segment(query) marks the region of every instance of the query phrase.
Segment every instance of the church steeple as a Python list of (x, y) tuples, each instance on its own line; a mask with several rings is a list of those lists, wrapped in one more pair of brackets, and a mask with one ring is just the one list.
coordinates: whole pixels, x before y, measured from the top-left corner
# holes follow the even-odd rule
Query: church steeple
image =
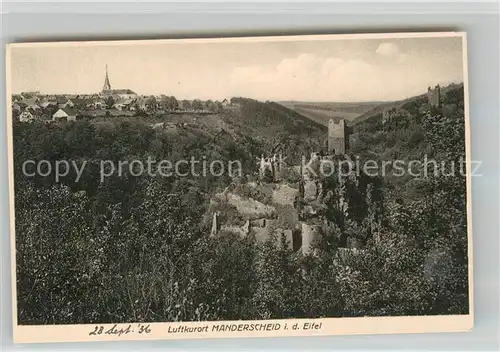
[(103, 91), (111, 90), (111, 87), (108, 75), (107, 63), (106, 65), (106, 71), (104, 84), (103, 89)]

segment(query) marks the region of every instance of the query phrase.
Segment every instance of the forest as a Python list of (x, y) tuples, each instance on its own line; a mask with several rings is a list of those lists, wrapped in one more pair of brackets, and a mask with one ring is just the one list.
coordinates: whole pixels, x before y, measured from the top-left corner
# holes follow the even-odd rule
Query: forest
[[(211, 238), (210, 224), (203, 220), (213, 194), (233, 182), (229, 177), (156, 177), (124, 175), (110, 177), (100, 183), (99, 164), (101, 160), (145, 160), (148, 156), (172, 160), (204, 155), (210, 159), (241, 160), (246, 174), (256, 173), (256, 160), (262, 153), (278, 146), (296, 158), (302, 152), (324, 145), (318, 138), (325, 131), (298, 114), (278, 104), (240, 99), (240, 111), (206, 118), (224, 121), (223, 127), (186, 128), (174, 132), (153, 129), (139, 118), (113, 119), (104, 123), (85, 121), (55, 124), (13, 122), (18, 324), (57, 324), (237, 320), (294, 318), (464, 314), (469, 310), (468, 283), (466, 193), (465, 177), (457, 173), (450, 176), (432, 173), (426, 179), (398, 178), (391, 174), (373, 179), (353, 179), (345, 191), (351, 212), (339, 221), (339, 210), (333, 202), (325, 212), (333, 230), (314, 245), (319, 249), (310, 255), (302, 255), (273, 239), (258, 245), (252, 237), (243, 238), (228, 232)], [(395, 111), (395, 117), (387, 123), (369, 120), (354, 125), (351, 154), (366, 158), (409, 160), (427, 155), (437, 160), (458, 161), (465, 156), (463, 90), (457, 89), (444, 96), (446, 108), (422, 108), (424, 103), (417, 100)], [(28, 160), (87, 160), (87, 167), (79, 183), (71, 173), (57, 183), (52, 176), (26, 178), (22, 172), (22, 163)], [(364, 253), (338, 259), (339, 242), (347, 233), (364, 239)], [(335, 176), (324, 178), (324, 188), (339, 191)], [(375, 186), (378, 192), (367, 192)], [(373, 200), (367, 194), (378, 194)]]

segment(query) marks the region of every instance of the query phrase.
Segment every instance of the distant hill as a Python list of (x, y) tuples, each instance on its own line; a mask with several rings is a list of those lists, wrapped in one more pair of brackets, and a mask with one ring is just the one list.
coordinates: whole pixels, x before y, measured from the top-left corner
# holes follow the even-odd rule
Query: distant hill
[(343, 102), (312, 102), (290, 101), (281, 101), (280, 104), (299, 113), (320, 124), (327, 126), (329, 120), (332, 119), (337, 122), (341, 119), (345, 119), (349, 122), (354, 120), (361, 115), (366, 112), (381, 104), (380, 102), (361, 102), (357, 103)]
[(232, 101), (236, 108), (224, 110), (219, 117), (229, 131), (231, 131), (236, 139), (253, 138), (261, 144), (267, 153), (281, 153), (292, 159), (297, 159), (303, 154), (309, 154), (311, 150), (318, 150), (325, 143), (327, 135), (327, 127), (289, 108), (275, 102), (262, 102), (245, 98), (233, 98)]
[(239, 124), (243, 127), (250, 128), (250, 133), (261, 136), (274, 137), (278, 134), (284, 133), (301, 136), (307, 136), (323, 134), (326, 130), (324, 125), (310, 119), (302, 114), (278, 103), (269, 101), (263, 102), (245, 98), (236, 98), (232, 100), (239, 106), (239, 110), (231, 115), (233, 123)]

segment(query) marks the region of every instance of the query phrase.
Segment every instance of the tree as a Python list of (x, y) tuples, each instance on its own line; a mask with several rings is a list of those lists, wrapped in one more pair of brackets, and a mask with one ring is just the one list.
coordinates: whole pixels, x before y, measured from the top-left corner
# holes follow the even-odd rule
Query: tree
[(410, 235), (385, 231), (379, 234), (380, 240), (370, 243), (366, 250), (359, 252), (346, 250), (335, 270), (337, 279), (344, 302), (344, 316), (361, 316), (416, 315), (423, 314), (429, 310), (428, 293), (428, 287), (422, 272), (423, 253)]
[(146, 99), (145, 105), (147, 110), (150, 111), (155, 111), (157, 107), (157, 103), (156, 98), (152, 95)]
[(169, 109), (169, 97), (165, 95), (162, 94), (160, 99), (159, 104), (162, 109), (167, 110)]
[(44, 115), (50, 119), (59, 109), (58, 109), (57, 105), (53, 104), (50, 104), (46, 106), (48, 107), (43, 108), (43, 115)]
[(214, 113), (220, 112), (222, 109), (222, 105), (221, 103), (217, 101), (215, 102), (211, 100), (207, 100), (205, 103), (205, 106), (206, 110), (207, 110)]
[(102, 217), (97, 214), (92, 214), (88, 197), (85, 192), (73, 193), (68, 187), (57, 185), (47, 189), (35, 190), (35, 186), (27, 184), (25, 188), (16, 193), (16, 213), (18, 217), (16, 223), (17, 275), (19, 315), (20, 321), (42, 324), (66, 323), (82, 321), (85, 314), (89, 314), (87, 320), (93, 321), (93, 310), (87, 311), (91, 306), (90, 302), (97, 303), (98, 295), (94, 295), (91, 289), (96, 283), (95, 278), (100, 274), (103, 257), (98, 248), (106, 239), (95, 237), (92, 221)]
[(277, 233), (273, 233), (270, 239), (265, 242), (259, 249), (256, 259), (256, 284), (255, 293), (253, 299), (256, 312), (256, 318), (261, 319), (275, 319), (296, 317), (300, 311), (300, 306), (301, 298), (299, 293), (300, 281), (300, 268), (284, 238)]
[(202, 279), (199, 283), (201, 291), (205, 294), (201, 297), (208, 318), (212, 320), (228, 320), (251, 319), (255, 318), (255, 308), (252, 300), (255, 289), (255, 272), (254, 267), (256, 251), (255, 243), (249, 238), (242, 238), (230, 232), (223, 232), (207, 241), (200, 241), (194, 253), (198, 259), (192, 262), (198, 267), (197, 271)]
[(192, 109), (192, 105), (190, 101), (188, 100), (183, 100), (182, 103), (182, 108), (185, 110), (190, 110)]
[(338, 269), (335, 264), (336, 252), (336, 248), (332, 246), (328, 250), (319, 252), (320, 256), (307, 256), (299, 259), (302, 271), (296, 294), (300, 303), (299, 313), (301, 317), (313, 318), (332, 317), (341, 317), (344, 313), (344, 299), (340, 291), (341, 286), (338, 282), (335, 274)]
[(12, 120), (15, 121), (18, 119), (21, 113), (20, 110), (12, 109)]
[(107, 109), (112, 109), (115, 103), (115, 98), (114, 100), (113, 96), (108, 96), (105, 100), (105, 104)]
[(204, 106), (205, 110), (212, 111), (213, 111), (214, 107), (214, 102), (212, 100), (208, 100), (204, 102)]
[(160, 101), (160, 104), (163, 109), (172, 111), (177, 109), (178, 107), (178, 103), (177, 99), (173, 96), (165, 96), (163, 95)]
[(195, 110), (199, 110), (197, 111), (203, 110), (204, 106), (201, 100), (197, 99), (196, 99), (192, 101), (192, 108)]
[(178, 109), (179, 105), (177, 99), (173, 96), (169, 97), (170, 99), (170, 106), (171, 110), (175, 110)]
[(216, 112), (221, 112), (223, 110), (223, 106), (222, 102), (218, 101), (216, 101), (215, 104), (216, 108)]

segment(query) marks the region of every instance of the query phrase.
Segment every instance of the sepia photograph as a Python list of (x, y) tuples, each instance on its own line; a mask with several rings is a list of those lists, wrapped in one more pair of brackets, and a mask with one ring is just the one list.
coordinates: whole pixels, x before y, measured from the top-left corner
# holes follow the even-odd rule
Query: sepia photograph
[(480, 163), (469, 160), (469, 137), (466, 36), (460, 32), (337, 35), (32, 43), (10, 44), (7, 49), (7, 85), (10, 179), (14, 338), (21, 342), (83, 341), (87, 340), (330, 335), (341, 334), (466, 331), (472, 328), (472, 238), (470, 218), (470, 177), (480, 171)]

